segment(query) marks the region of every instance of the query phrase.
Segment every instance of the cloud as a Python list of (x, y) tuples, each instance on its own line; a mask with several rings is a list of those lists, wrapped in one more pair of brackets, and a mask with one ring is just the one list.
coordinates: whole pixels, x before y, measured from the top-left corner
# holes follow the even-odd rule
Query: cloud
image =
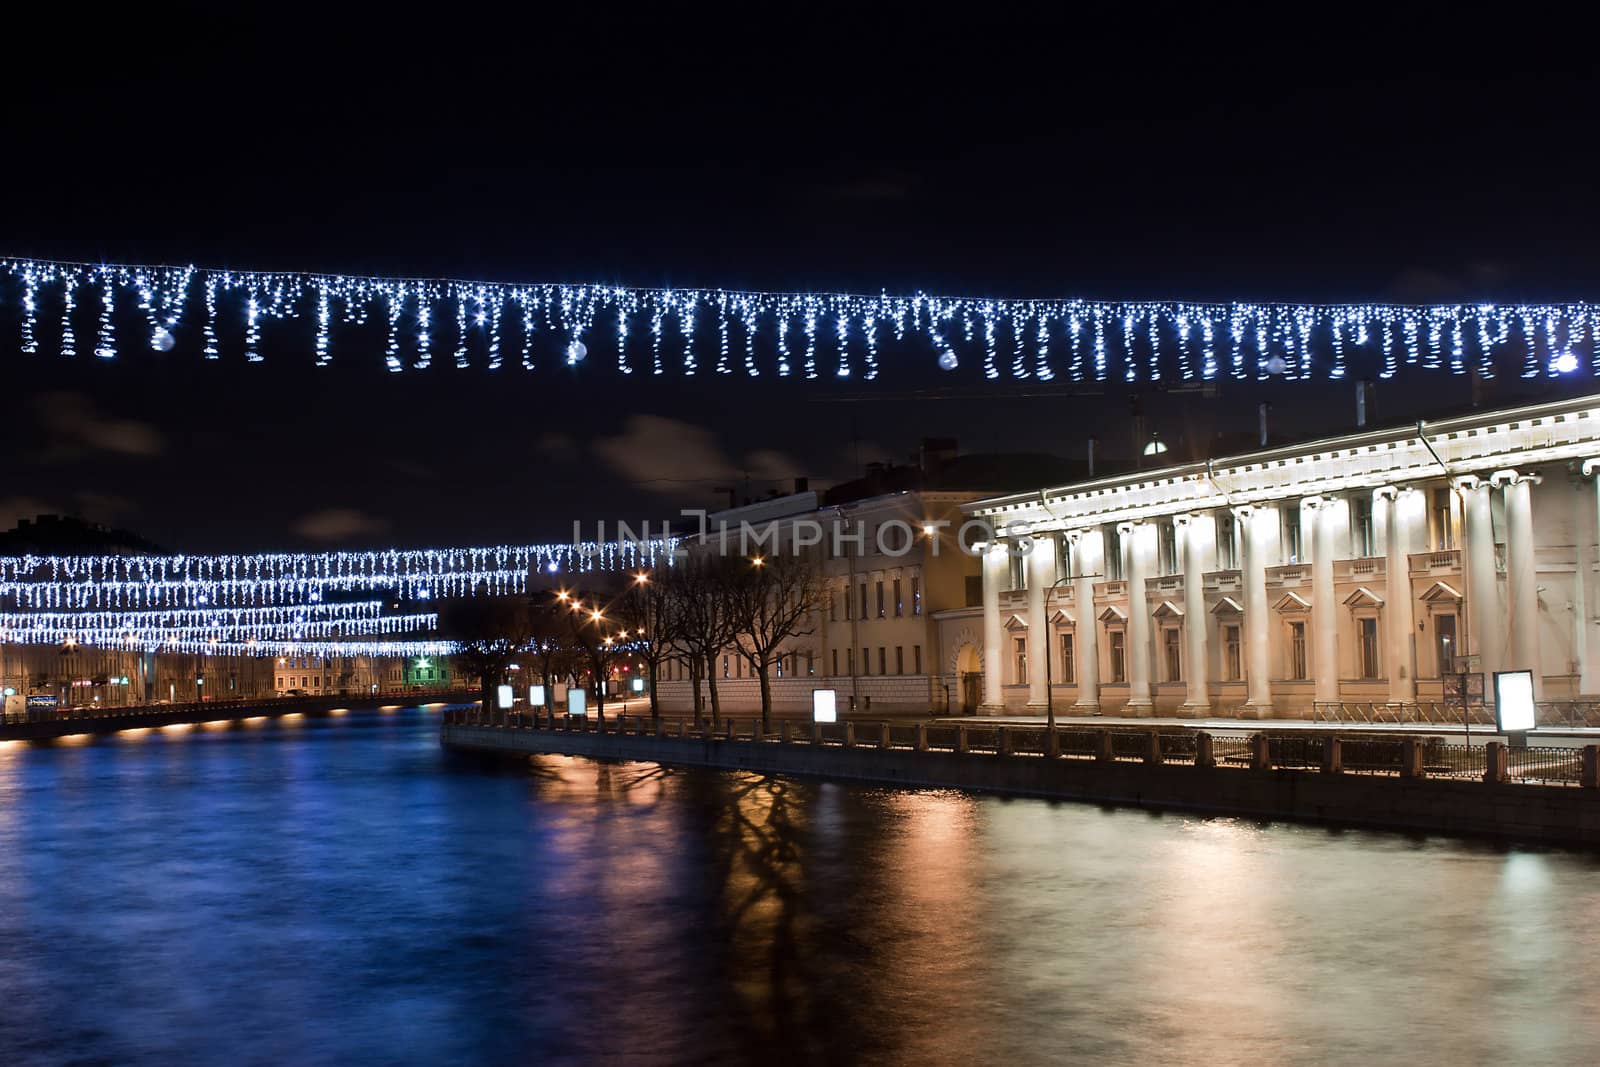
[(776, 451), (764, 449), (753, 451), (741, 461), (724, 449), (709, 430), (689, 423), (654, 415), (636, 415), (625, 420), (623, 434), (597, 440), (592, 447), (603, 463), (631, 483), (664, 495), (682, 495), (689, 486), (741, 485), (746, 478), (764, 482), (789, 480), (803, 469), (793, 459)]
[(386, 520), (366, 515), (358, 510), (346, 508), (336, 508), (319, 511), (303, 517), (293, 523), (291, 529), (300, 536), (313, 541), (332, 542), (366, 536), (374, 536), (385, 533), (390, 526)]
[(84, 453), (105, 452), (124, 455), (149, 457), (161, 454), (166, 446), (158, 430), (150, 424), (130, 419), (120, 419), (100, 411), (90, 397), (76, 392), (53, 392), (41, 395), (36, 405), (38, 416), (48, 435), (56, 458), (71, 458)]

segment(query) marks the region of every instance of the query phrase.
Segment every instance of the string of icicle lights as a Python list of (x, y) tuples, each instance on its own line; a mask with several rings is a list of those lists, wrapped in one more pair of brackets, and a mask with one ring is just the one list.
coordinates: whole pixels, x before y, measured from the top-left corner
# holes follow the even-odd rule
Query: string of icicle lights
[(14, 597), (16, 607), (36, 610), (185, 609), (320, 604), (329, 593), (384, 591), (401, 599), (423, 601), (441, 597), (514, 594), (526, 590), (531, 570), (547, 573), (610, 571), (654, 566), (670, 558), (675, 541), (660, 539), (433, 550), (201, 556), (0, 556), (0, 597)]
[(289, 621), (236, 624), (174, 626), (145, 624), (97, 625), (82, 615), (61, 612), (34, 617), (8, 612), (0, 622), (0, 642), (27, 644), (59, 644), (72, 641), (95, 646), (155, 647), (170, 639), (205, 641), (215, 640), (231, 644), (243, 644), (254, 641), (296, 641), (350, 638), (372, 635), (410, 635), (437, 630), (438, 616), (432, 613), (416, 613), (334, 621)]
[[(1528, 378), (1600, 370), (1600, 305), (1586, 303), (1424, 305), (991, 299), (914, 294), (776, 293), (707, 289), (659, 289), (577, 284), (535, 284), (64, 262), (18, 258), (0, 260), (0, 270), (18, 294), (22, 352), (116, 359), (125, 349), (170, 352), (182, 337), (192, 337), (205, 358), (260, 362), (263, 325), (286, 320), (309, 320), (315, 366), (329, 366), (337, 357), (334, 333), (349, 327), (384, 331), (384, 364), (390, 372), (428, 369), (437, 359), (464, 368), (575, 366), (587, 360), (590, 340), (603, 331), (615, 342), (616, 371), (623, 373), (878, 378), (881, 344), (918, 337), (946, 372), (977, 365), (986, 379), (1113, 381), (1393, 377), (1402, 365), (1491, 378), (1504, 371)], [(118, 322), (139, 321), (142, 333), (131, 341), (118, 332)]]
[[(383, 592), (397, 608), (440, 598), (511, 595), (527, 591), (531, 574), (628, 570), (670, 562), (674, 539), (618, 541), (373, 552), (355, 552), (145, 556), (119, 555), (0, 557), (0, 601), (12, 610), (0, 611), (0, 640), (24, 643), (76, 642), (99, 647), (218, 651), (273, 655), (339, 647), (369, 655), (391, 655), (405, 644), (391, 638), (437, 630), (437, 614), (420, 610), (385, 615), (383, 600), (340, 601), (345, 596)], [(427, 647), (439, 653), (446, 645), (436, 641)]]

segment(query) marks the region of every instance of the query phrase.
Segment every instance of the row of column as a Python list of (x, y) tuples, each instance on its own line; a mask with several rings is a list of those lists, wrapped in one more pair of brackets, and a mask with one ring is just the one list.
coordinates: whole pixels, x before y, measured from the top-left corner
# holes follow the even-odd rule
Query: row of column
[[(1507, 664), (1532, 668), (1538, 686), (1537, 593), (1530, 487), (1540, 476), (1505, 469), (1487, 478), (1457, 478), (1464, 521), (1463, 568), (1467, 609), (1476, 615), (1460, 621), (1486, 680)], [(1374, 491), (1372, 521), (1385, 535), (1387, 577), (1384, 604), (1389, 701), (1415, 703), (1417, 652), (1415, 610), (1409, 558), (1417, 523), (1425, 517), (1424, 501), (1415, 489), (1386, 486)], [(1244, 506), (1231, 509), (1240, 531), (1246, 717), (1271, 715), (1269, 613), (1265, 573), (1278, 544), (1277, 508)], [(1310, 518), (1311, 564), (1313, 684), (1316, 702), (1339, 701), (1338, 617), (1333, 565), (1347, 517), (1331, 498), (1309, 497), (1301, 502)], [(1215, 560), (1215, 526), (1181, 514), (1174, 519), (1184, 581), (1185, 714), (1198, 715), (1209, 709), (1207, 628), (1203, 575)], [(1152, 706), (1150, 620), (1146, 590), (1155, 554), (1156, 530), (1149, 522), (1119, 525), (1129, 607), (1126, 646), (1129, 714), (1146, 714)], [(1093, 586), (1104, 579), (1104, 535), (1098, 527), (1068, 532), (1078, 617), (1075, 646), (1078, 713), (1098, 711), (1100, 652)], [(1008, 549), (996, 542), (983, 553), (984, 703), (991, 711), (1003, 706), (1000, 588), (1008, 572)], [(1052, 654), (1046, 592), (1057, 584), (1056, 541), (1047, 537), (1035, 540), (1028, 556), (1028, 626), (1030, 663)], [(1490, 493), (1504, 491), (1507, 552), (1508, 611), (1500, 618)], [(1047, 700), (1045, 670), (1029, 671), (1028, 707), (1043, 710)], [(1504, 646), (1498, 638), (1502, 624), (1510, 633)]]

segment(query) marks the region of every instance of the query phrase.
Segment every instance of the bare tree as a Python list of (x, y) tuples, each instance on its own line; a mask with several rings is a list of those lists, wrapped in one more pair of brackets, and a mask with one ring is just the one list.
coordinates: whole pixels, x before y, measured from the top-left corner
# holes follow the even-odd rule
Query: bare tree
[(578, 659), (588, 664), (595, 682), (597, 712), (603, 716), (605, 703), (605, 687), (610, 676), (611, 665), (628, 650), (613, 619), (597, 609), (593, 613), (576, 615), (573, 630), (574, 650)]
[(822, 586), (818, 567), (807, 555), (781, 554), (753, 558), (732, 584), (730, 604), (735, 624), (734, 646), (759, 677), (763, 729), (771, 727), (771, 699), (770, 669), (787, 651), (792, 639), (812, 634)]
[(556, 679), (570, 676), (574, 660), (575, 643), (569, 607), (565, 602), (554, 597), (550, 597), (535, 607), (532, 613), (532, 631), (528, 654), (532, 671), (540, 680), (544, 689), (546, 711), (553, 711)]
[(457, 644), (453, 657), (458, 672), (478, 679), (483, 709), (487, 712), (493, 710), (496, 687), (505, 682), (511, 664), (529, 649), (534, 636), (533, 605), (527, 598), (499, 598), (476, 597), (452, 602), (440, 609), (440, 625), (442, 633)]
[(737, 624), (733, 603), (733, 590), (737, 574), (736, 565), (747, 565), (745, 561), (709, 554), (689, 556), (677, 563), (669, 574), (669, 595), (677, 614), (677, 644), (689, 658), (695, 682), (695, 722), (703, 721), (699, 682), (702, 670), (707, 683), (713, 726), (720, 725), (720, 699), (717, 687), (715, 665), (718, 655), (732, 644)]
[[(669, 571), (658, 577), (646, 572), (639, 572), (626, 592), (612, 606), (612, 612), (625, 634), (629, 646), (644, 662), (648, 670), (649, 699), (652, 719), (659, 722), (660, 714), (657, 681), (661, 667), (680, 643), (681, 614), (679, 598), (673, 595)], [(696, 679), (696, 705), (698, 710), (698, 679)]]

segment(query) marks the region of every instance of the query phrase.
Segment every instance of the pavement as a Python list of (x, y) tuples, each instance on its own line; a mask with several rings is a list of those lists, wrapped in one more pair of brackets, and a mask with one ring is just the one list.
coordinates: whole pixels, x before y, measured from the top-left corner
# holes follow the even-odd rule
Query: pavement
[[(1266, 729), (1276, 733), (1302, 730), (1377, 733), (1391, 732), (1403, 734), (1465, 738), (1468, 732), (1461, 724), (1380, 722), (1374, 723), (1314, 721), (1298, 719), (1258, 719), (1210, 718), (1200, 719), (1161, 717), (1138, 718), (1109, 716), (1075, 717), (1057, 715), (1057, 728), (1101, 728), (1109, 726), (1163, 726), (1199, 729), (1225, 736), (1254, 733)], [(1586, 739), (1583, 744), (1600, 740), (1600, 728), (1547, 726), (1529, 732), (1528, 737), (1533, 744), (1542, 738)], [(931, 720), (946, 723), (962, 722), (971, 725), (1011, 725), (1044, 726), (1047, 720), (1044, 716), (969, 716)], [(1475, 743), (1506, 739), (1489, 725), (1472, 725), (1469, 738)]]
[[(1297, 719), (1177, 718), (1171, 717), (1057, 716), (1057, 728), (1150, 727), (1159, 726), (1201, 729), (1226, 737), (1245, 735), (1266, 729), (1275, 732), (1336, 730), (1355, 733), (1394, 733), (1468, 740), (1469, 731), (1457, 723), (1334, 722)], [(1600, 727), (1543, 726), (1527, 734), (1530, 744), (1549, 744), (1558, 738), (1575, 744), (1600, 743)], [(949, 724), (958, 722), (976, 726), (997, 725), (1044, 726), (1046, 716), (1011, 715), (1007, 716), (929, 716), (925, 721)], [(649, 715), (649, 698), (640, 696), (626, 699), (608, 698), (605, 705), (606, 714)], [(1470, 742), (1477, 744), (1506, 737), (1487, 724), (1474, 724), (1470, 729)], [(879, 721), (884, 718), (906, 723), (916, 722), (919, 716), (863, 716), (862, 721)], [(809, 721), (809, 715), (783, 712), (774, 715), (774, 720)], [(753, 713), (745, 710), (730, 714), (741, 721), (751, 718)], [(663, 713), (668, 718), (687, 717), (683, 711)]]

